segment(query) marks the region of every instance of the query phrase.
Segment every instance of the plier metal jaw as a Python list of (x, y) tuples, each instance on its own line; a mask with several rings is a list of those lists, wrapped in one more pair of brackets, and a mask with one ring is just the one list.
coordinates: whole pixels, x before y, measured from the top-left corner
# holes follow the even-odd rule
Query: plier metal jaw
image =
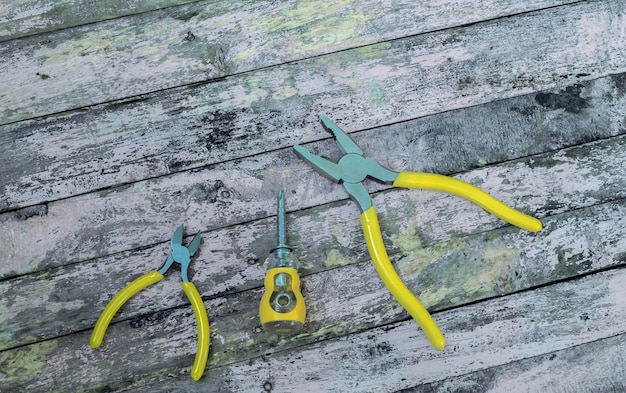
[(418, 323), (433, 346), (441, 350), (445, 345), (445, 338), (428, 312), (402, 282), (389, 260), (382, 238), (376, 212), (368, 192), (363, 182), (367, 177), (398, 187), (418, 188), (442, 191), (460, 196), (477, 204), (492, 214), (518, 227), (534, 232), (541, 230), (543, 224), (535, 218), (528, 216), (508, 206), (471, 184), (446, 176), (424, 173), (402, 171), (395, 172), (385, 168), (372, 158), (365, 157), (363, 152), (349, 136), (327, 117), (322, 115), (320, 119), (323, 127), (334, 136), (339, 148), (344, 154), (337, 163), (313, 154), (300, 145), (293, 146), (296, 154), (315, 169), (318, 173), (332, 181), (342, 184), (349, 195), (357, 204), (362, 211), (361, 220), (368, 249), (376, 270), (390, 292)]
[(182, 246), (183, 234), (183, 225), (180, 225), (175, 231), (171, 239), (171, 250), (164, 265), (158, 270), (152, 271), (139, 277), (130, 283), (117, 293), (106, 306), (97, 321), (90, 339), (90, 346), (95, 349), (101, 345), (107, 328), (112, 319), (123, 304), (139, 291), (161, 280), (174, 263), (181, 264), (181, 285), (193, 308), (198, 329), (198, 339), (196, 355), (190, 374), (194, 380), (198, 380), (202, 377), (207, 361), (210, 342), (210, 331), (207, 313), (200, 295), (196, 287), (188, 278), (188, 269), (192, 258), (199, 248), (201, 241), (201, 235), (197, 234), (188, 246)]
[(191, 258), (199, 248), (201, 241), (201, 235), (197, 234), (187, 248), (182, 245), (183, 235), (183, 225), (180, 225), (175, 231), (171, 239), (171, 250), (165, 263), (158, 271), (159, 273), (163, 275), (170, 269), (174, 262), (175, 262), (181, 265), (181, 278), (183, 282), (189, 282), (188, 275), (188, 269), (190, 264)]
[(398, 173), (385, 168), (372, 158), (364, 157), (364, 153), (354, 141), (326, 116), (321, 115), (320, 119), (323, 127), (334, 136), (338, 146), (345, 155), (336, 163), (311, 153), (305, 148), (299, 145), (293, 146), (296, 154), (314, 168), (318, 173), (334, 182), (343, 184), (347, 192), (360, 208), (362, 212), (372, 207), (372, 202), (368, 192), (363, 182), (368, 176), (389, 185), (397, 178)]

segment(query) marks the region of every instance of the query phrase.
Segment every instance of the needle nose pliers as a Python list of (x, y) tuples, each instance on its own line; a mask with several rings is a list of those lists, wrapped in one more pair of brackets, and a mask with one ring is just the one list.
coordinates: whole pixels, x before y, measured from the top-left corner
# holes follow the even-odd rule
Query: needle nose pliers
[(175, 262), (181, 265), (181, 285), (192, 306), (195, 315), (198, 328), (198, 339), (196, 355), (191, 371), (191, 377), (195, 380), (199, 380), (202, 376), (206, 365), (209, 349), (210, 332), (208, 318), (202, 299), (196, 287), (188, 278), (188, 268), (192, 257), (199, 248), (202, 236), (198, 233), (187, 247), (182, 245), (183, 235), (183, 225), (180, 225), (175, 231), (171, 239), (171, 251), (162, 267), (158, 270), (154, 270), (135, 279), (116, 294), (107, 305), (98, 319), (91, 336), (90, 345), (94, 349), (100, 346), (109, 323), (122, 305), (139, 291), (163, 279), (164, 275)]
[(321, 175), (337, 183), (341, 183), (349, 195), (357, 204), (362, 212), (361, 221), (369, 253), (379, 276), (393, 296), (409, 313), (422, 329), (433, 347), (442, 351), (445, 345), (445, 338), (429, 313), (402, 282), (390, 261), (383, 242), (376, 212), (368, 192), (363, 182), (367, 176), (397, 187), (428, 189), (446, 192), (457, 195), (477, 204), (492, 214), (514, 225), (532, 232), (541, 231), (542, 225), (540, 221), (511, 208), (471, 184), (443, 175), (413, 172), (395, 172), (383, 167), (375, 159), (363, 156), (363, 152), (350, 137), (327, 117), (322, 115), (320, 119), (323, 127), (334, 136), (339, 148), (344, 154), (337, 163), (313, 154), (299, 144), (294, 146), (295, 153)]

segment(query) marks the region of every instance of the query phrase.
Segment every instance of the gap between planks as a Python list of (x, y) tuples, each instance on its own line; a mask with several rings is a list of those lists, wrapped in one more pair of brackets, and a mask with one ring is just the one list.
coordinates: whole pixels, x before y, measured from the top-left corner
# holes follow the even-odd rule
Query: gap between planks
[(552, 353), (583, 344), (624, 334), (624, 319), (626, 304), (622, 295), (626, 282), (626, 271), (624, 267), (535, 290), (493, 299), (466, 307), (438, 313), (436, 317), (443, 330), (448, 332), (449, 351), (438, 352), (429, 347), (412, 320), (404, 321), (339, 338), (319, 342), (314, 345), (274, 353), (228, 366), (208, 370), (204, 379), (197, 383), (181, 377), (161, 381), (156, 384), (144, 384), (140, 382), (123, 391), (140, 391), (147, 388), (175, 392), (211, 392), (226, 388), (235, 391), (250, 391), (261, 388), (266, 380), (272, 384), (272, 392), (289, 392), (292, 387), (297, 385), (304, 391), (312, 390), (334, 392), (354, 391), (365, 392), (390, 392), (424, 383), (431, 383), (521, 360)]
[[(458, 5), (441, 8), (412, 3), (366, 2), (359, 6), (350, 2), (337, 3), (323, 7), (315, 6), (316, 2), (278, 2), (255, 4), (239, 9), (227, 2), (191, 4), (172, 10), (159, 11), (46, 34), (46, 41), (37, 36), (0, 43), (0, 59), (12, 58), (1, 69), (21, 69), (20, 77), (5, 78), (13, 84), (6, 88), (14, 94), (0, 102), (6, 112), (3, 122), (17, 121), (138, 95), (301, 60), (308, 57), (411, 36), (434, 30), (542, 9), (553, 6), (576, 5), (576, 1), (552, 0), (534, 0), (517, 6), (502, 0), (468, 2), (455, 0)], [(36, 103), (29, 99), (34, 91), (39, 99)], [(478, 11), (458, 13), (458, 9)], [(189, 32), (197, 33), (190, 40)]]
[[(130, 248), (161, 243), (170, 237), (171, 230), (184, 218), (188, 232), (204, 232), (274, 215), (275, 192), (279, 188), (295, 191), (288, 196), (288, 206), (291, 211), (304, 209), (346, 199), (345, 192), (337, 185), (324, 181), (298, 158), (284, 150), (265, 154), (254, 160), (234, 161), (202, 170), (184, 172), (151, 181), (143, 181), (130, 185), (48, 204), (41, 215), (37, 209), (21, 218), (19, 212), (0, 215), (4, 224), (0, 230), (0, 237), (7, 246), (0, 249), (0, 272), (3, 277), (23, 274), (129, 250), (128, 239), (135, 239)], [(593, 95), (588, 104), (600, 109), (589, 108), (577, 113), (569, 113), (561, 108), (544, 109), (530, 96), (513, 99), (387, 128), (374, 129), (356, 134), (355, 139), (373, 157), (380, 157), (383, 164), (391, 168), (443, 173), (468, 169), (481, 164), (475, 161), (477, 155), (489, 162), (579, 143), (589, 138), (605, 137), (624, 131), (624, 94), (620, 93), (615, 100), (606, 101), (606, 91), (614, 89), (618, 79), (608, 78), (593, 83), (586, 91)], [(520, 186), (536, 195), (521, 195), (517, 198), (542, 200), (541, 193), (550, 193), (551, 179), (530, 189), (523, 182), (532, 182), (532, 178), (512, 177), (488, 166), (459, 176), (527, 212), (533, 211), (528, 202), (507, 200), (509, 190)], [(475, 143), (478, 154), (474, 153), (460, 156), (454, 152), (463, 150), (452, 142), (444, 146), (439, 138), (430, 138), (432, 129), (439, 136), (454, 141), (459, 132), (467, 131), (460, 143)], [(488, 131), (498, 132), (497, 143), (482, 142), (483, 120), (494, 124)], [(581, 155), (580, 166), (574, 165), (579, 173), (603, 170)], [(339, 151), (332, 140), (307, 146), (313, 151)], [(532, 176), (533, 158), (525, 158), (519, 167), (521, 176)], [(560, 159), (558, 154), (541, 165), (552, 165), (562, 161), (565, 169), (569, 164), (566, 154), (580, 151), (573, 148)], [(601, 160), (608, 170), (620, 164), (619, 154), (613, 161)], [(509, 145), (519, 146), (507, 157), (501, 157), (501, 152)], [(518, 106), (523, 110), (534, 111), (529, 117), (511, 110)], [(371, 183), (370, 192), (389, 188), (376, 183)], [(259, 256), (250, 248), (243, 253), (245, 259)], [(620, 195), (621, 185), (614, 184), (616, 195)], [(598, 181), (588, 186), (602, 190)], [(39, 244), (37, 250), (21, 244)], [(543, 94), (561, 97), (560, 93), (549, 92)], [(42, 260), (40, 249), (47, 252)], [(551, 141), (556, 135), (561, 143)], [(511, 184), (501, 184), (502, 178)]]
[[(188, 169), (206, 167), (226, 160), (252, 156), (262, 152), (329, 137), (319, 126), (317, 114), (325, 112), (341, 124), (350, 119), (348, 130), (352, 132), (385, 124), (393, 124), (439, 112), (532, 92), (556, 85), (569, 86), (568, 94), (576, 95), (575, 86), (582, 78), (590, 79), (620, 70), (606, 68), (607, 62), (598, 68), (586, 62), (591, 57), (576, 53), (580, 48), (576, 45), (556, 46), (552, 44), (542, 49), (556, 56), (544, 62), (522, 61), (517, 52), (499, 51), (488, 56), (495, 64), (483, 64), (485, 76), (476, 71), (494, 28), (500, 35), (511, 34), (511, 27), (496, 24), (474, 26), (467, 34), (467, 42), (453, 42), (454, 50), (477, 54), (470, 58), (455, 56), (448, 66), (443, 59), (446, 53), (433, 51), (448, 36), (436, 35), (428, 39), (419, 38), (410, 56), (401, 45), (389, 48), (380, 47), (381, 53), (365, 51), (267, 70), (192, 89), (181, 89), (170, 92), (164, 97), (157, 95), (133, 104), (114, 104), (90, 108), (87, 112), (0, 127), (2, 169), (8, 172), (0, 189), (4, 197), (0, 209), (4, 210), (33, 205), (116, 185), (130, 183)], [(527, 68), (521, 76), (507, 71), (496, 86), (491, 86), (496, 62), (515, 68)], [(404, 70), (406, 75), (382, 76), (379, 67)], [(406, 63), (435, 61), (445, 62), (419, 70)], [(465, 79), (474, 74), (474, 84), (451, 85), (450, 81)], [(298, 87), (297, 94), (283, 95), (278, 91), (292, 85)], [(559, 68), (561, 56), (576, 58)], [(309, 89), (307, 80), (321, 86), (319, 91)], [(382, 64), (367, 57), (375, 54), (385, 59)], [(372, 107), (377, 92), (385, 99)], [(244, 86), (256, 80), (261, 84), (253, 89)], [(567, 110), (584, 111), (585, 107), (574, 106)], [(343, 75), (348, 70), (355, 70), (355, 77)], [(572, 39), (572, 32), (560, 32)], [(324, 73), (319, 78), (311, 71)], [(86, 132), (95, 140), (85, 139)], [(544, 105), (559, 105), (549, 101)]]
[[(559, 248), (574, 247), (562, 257), (581, 263), (578, 267), (571, 265), (572, 270), (562, 270), (560, 274), (567, 273), (580, 274), (581, 269), (605, 268), (613, 263), (612, 258), (619, 258), (618, 253), (624, 249), (622, 234), (624, 230), (614, 216), (620, 217), (622, 201), (588, 208), (587, 212), (575, 211), (546, 220), (545, 234), (528, 235), (512, 228), (502, 228), (491, 234), (487, 233), (474, 236), (474, 240), (460, 240), (468, 243), (460, 244), (458, 250), (449, 255), (445, 251), (443, 260), (435, 258), (431, 263), (438, 261), (434, 266), (445, 267), (448, 272), (460, 270), (454, 267), (455, 256), (472, 259), (472, 266), (480, 263), (491, 266), (493, 261), (488, 258), (522, 258), (523, 263), (516, 268), (514, 277), (512, 270), (505, 269), (522, 287), (537, 271), (547, 280), (554, 279), (552, 269), (559, 273), (560, 260), (555, 259)], [(359, 275), (375, 277), (371, 264), (367, 262), (345, 267), (339, 278), (337, 269), (305, 278), (308, 298), (312, 300), (313, 294), (324, 294), (331, 297), (310, 302), (311, 315), (322, 319), (316, 322), (315, 317), (309, 319), (309, 329), (316, 325), (309, 339), (315, 340), (341, 332), (349, 333), (367, 328), (371, 322), (372, 315), (384, 314), (383, 319), (375, 320), (375, 324), (385, 324), (395, 320), (404, 318), (402, 310), (396, 306), (392, 313), (384, 305), (392, 300), (380, 283), (376, 286), (363, 286)], [(260, 350), (254, 344), (247, 350), (241, 347), (241, 340), (249, 340), (250, 331), (256, 324), (256, 305), (261, 290), (252, 290), (208, 301), (208, 308), (213, 316), (214, 338), (214, 353), (210, 356), (214, 365), (247, 351), (251, 357)], [(155, 353), (149, 357), (165, 362), (182, 365), (185, 359), (174, 354), (170, 355), (169, 338), (175, 333), (171, 329), (177, 329), (177, 342), (184, 343), (192, 342), (195, 334), (194, 326), (186, 326), (183, 332), (178, 331), (181, 327), (173, 321), (192, 317), (188, 309), (167, 310), (158, 318), (140, 316), (135, 321), (151, 321), (143, 332), (129, 327), (125, 322), (112, 325), (109, 332), (114, 339), (111, 343), (125, 347), (136, 346), (139, 354), (145, 354), (155, 350), (152, 341), (156, 339), (158, 346), (165, 345), (164, 352)], [(402, 258), (396, 261), (399, 270), (406, 276), (418, 278), (408, 278), (409, 287), (424, 288), (420, 296), (427, 306), (452, 304), (455, 292), (448, 292), (444, 295), (427, 294), (431, 285), (439, 288), (442, 283), (440, 268), (429, 272), (428, 267), (423, 270), (415, 269), (415, 261), (401, 254)], [(75, 338), (61, 338), (53, 342), (59, 342), (60, 352), (53, 355), (55, 366), (39, 377), (59, 381), (54, 375), (65, 361), (63, 357), (81, 351), (85, 334), (78, 332)], [(330, 306), (349, 305), (355, 302), (362, 305), (360, 316), (345, 317), (347, 310), (341, 311)], [(480, 256), (484, 252), (479, 250), (477, 259), (471, 256), (476, 245), (492, 244), (496, 249), (502, 248), (500, 253)], [(600, 232), (587, 238), (588, 245), (580, 245), (580, 233), (595, 228)], [(460, 276), (460, 282), (451, 282), (444, 286), (444, 290), (454, 287), (463, 287), (464, 276)], [(109, 348), (102, 352), (103, 357), (120, 353), (119, 349)], [(512, 289), (496, 289), (501, 276), (498, 272), (492, 294)], [(233, 309), (245, 310), (241, 317), (229, 316)], [(327, 293), (330, 288), (342, 288), (342, 284), (348, 290), (337, 293)], [(353, 326), (342, 326), (341, 321), (356, 319)], [(154, 362), (147, 362), (144, 371), (157, 366)], [(339, 318), (334, 325), (323, 326), (335, 317)], [(96, 362), (108, 362), (95, 353)], [(291, 346), (289, 342), (278, 343), (282, 348)], [(5, 356), (18, 353), (19, 349), (15, 351), (5, 351)], [(366, 304), (376, 298), (379, 306)], [(486, 296), (485, 292), (477, 291), (473, 296)], [(512, 244), (515, 252), (506, 252)], [(225, 338), (230, 345), (224, 346), (222, 342)], [(302, 342), (295, 341), (294, 345), (301, 346)], [(595, 243), (596, 238), (601, 239), (601, 243)], [(589, 260), (597, 261), (588, 266)], [(478, 278), (481, 272), (473, 272)], [(277, 343), (265, 343), (271, 347)], [(158, 293), (155, 298), (163, 300)], [(234, 337), (229, 336), (232, 332), (236, 332)], [(581, 252), (582, 259), (576, 256)], [(154, 323), (155, 331), (150, 327)], [(177, 282), (176, 276), (172, 282)]]

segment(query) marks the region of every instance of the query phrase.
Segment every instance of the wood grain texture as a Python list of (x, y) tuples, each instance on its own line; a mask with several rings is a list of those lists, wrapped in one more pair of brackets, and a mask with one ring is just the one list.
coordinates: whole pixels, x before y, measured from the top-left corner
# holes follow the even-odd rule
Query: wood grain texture
[[(619, 12), (608, 2), (592, 2), (563, 9), (559, 8), (508, 19), (389, 42), (241, 75), (205, 85), (185, 88), (77, 111), (66, 115), (8, 125), (0, 128), (0, 162), (6, 175), (0, 176), (1, 210), (30, 206), (95, 190), (242, 157), (328, 137), (317, 121), (317, 114), (328, 113), (350, 132), (407, 120), (439, 112), (532, 92), (555, 86), (573, 86), (579, 81), (626, 70), (619, 59), (624, 39), (605, 54), (590, 52), (581, 43), (591, 40), (585, 29), (569, 21), (607, 18), (610, 25), (620, 26)], [(583, 111), (583, 102), (544, 101), (545, 106), (569, 105), (568, 110)], [(608, 37), (597, 37), (603, 44), (588, 43), (590, 47), (607, 48), (619, 34), (607, 30)], [(517, 40), (518, 36), (537, 36), (543, 42)], [(547, 20), (557, 24), (550, 33), (544, 32)], [(77, 97), (78, 90), (73, 87), (71, 97)], [(460, 83), (472, 77), (473, 83)], [(577, 96), (575, 89), (567, 95)]]
[[(188, 171), (7, 213), (1, 215), (0, 239), (7, 245), (0, 250), (0, 272), (4, 278), (116, 253), (140, 246), (164, 242), (169, 238), (172, 229), (184, 220), (189, 232), (205, 231), (273, 215), (275, 194), (280, 188), (290, 192), (289, 209), (298, 210), (347, 198), (341, 188), (321, 178), (287, 148), (242, 160), (232, 161), (199, 170)], [(536, 95), (505, 101), (482, 108), (476, 108), (355, 134), (355, 139), (372, 156), (391, 168), (397, 169), (434, 171), (442, 173), (458, 172), (476, 166), (578, 143), (588, 138), (606, 137), (624, 131), (624, 93), (613, 84), (622, 77), (593, 82), (588, 90), (580, 88), (590, 108), (577, 112), (538, 105)], [(511, 203), (503, 194), (485, 184), (492, 175), (486, 170), (485, 174), (467, 179)], [(306, 145), (314, 151), (339, 153), (334, 142), (327, 140), (318, 144)], [(602, 161), (607, 168), (597, 167), (604, 170), (621, 165), (623, 159), (619, 154), (612, 160)], [(568, 99), (568, 93), (546, 92), (540, 94)], [(375, 191), (386, 187), (372, 183), (370, 190)], [(621, 196), (620, 184), (617, 180), (614, 192)], [(544, 192), (548, 192), (545, 185), (537, 184)], [(23, 244), (38, 244), (36, 249)], [(522, 181), (508, 187), (520, 187)], [(581, 99), (579, 95), (574, 95), (572, 100)]]
[[(89, 329), (109, 297), (102, 298), (102, 291), (108, 288), (111, 296), (123, 283), (124, 273), (133, 270), (146, 271), (147, 255), (144, 264), (133, 255), (122, 255), (115, 261), (80, 264), (59, 271), (47, 280), (35, 275), (30, 283), (26, 277), (12, 284), (17, 293), (10, 293), (4, 306), (9, 321), (21, 321), (14, 325), (9, 323), (9, 331), (18, 330), (17, 338), (39, 341), (29, 346), (3, 351), (4, 371), (26, 353), (39, 353), (45, 343), (55, 342), (55, 347), (45, 354), (46, 364), (33, 372), (7, 377), (3, 382), (11, 386), (33, 389), (39, 383), (51, 383), (63, 389), (86, 383), (98, 386), (120, 380), (143, 378), (142, 374), (161, 373), (165, 375), (173, 370), (186, 370), (195, 349), (192, 314), (180, 290), (176, 273), (158, 287), (132, 300), (122, 313), (120, 322), (110, 326), (107, 343), (100, 352), (87, 348)], [(393, 258), (402, 277), (428, 308), (440, 310), (541, 285), (624, 264), (625, 254), (624, 199), (544, 218), (545, 229), (536, 236), (508, 227), (461, 237), (452, 226), (448, 236), (425, 247), (415, 227), (395, 232)], [(304, 332), (292, 339), (277, 341), (254, 330), (258, 325), (259, 289), (237, 292), (249, 285), (260, 285), (263, 274), (257, 267), (250, 267), (227, 281), (221, 275), (226, 266), (212, 261), (204, 264), (205, 245), (197, 263), (208, 268), (195, 271), (193, 277), (203, 296), (215, 297), (205, 304), (211, 316), (213, 341), (209, 364), (213, 368), (269, 353), (309, 347), (318, 341), (375, 328), (405, 319), (406, 315), (378, 280), (370, 261), (354, 263), (352, 255), (363, 252), (364, 246), (355, 242), (359, 251), (345, 250), (346, 255), (327, 254), (327, 270), (303, 277), (309, 315)], [(213, 294), (204, 276), (214, 274), (219, 271), (217, 281), (234, 284), (236, 279), (247, 278), (243, 288)], [(35, 312), (50, 326), (35, 331), (18, 315), (11, 313), (16, 308), (28, 316)], [(405, 195), (396, 195), (400, 205), (395, 210), (406, 213), (415, 202)], [(76, 378), (65, 370), (77, 356), (84, 361)], [(152, 358), (129, 371), (127, 364), (138, 362), (137, 356)], [(53, 339), (27, 337), (28, 330), (35, 335), (45, 332)], [(563, 168), (551, 167), (553, 179), (563, 172)], [(428, 346), (426, 339), (419, 334), (412, 339)], [(77, 281), (82, 278), (72, 291), (60, 290)], [(564, 179), (564, 186), (571, 188), (571, 179)], [(451, 346), (456, 345), (445, 328)], [(133, 267), (125, 270), (120, 260)], [(92, 294), (94, 286), (100, 288), (96, 294)], [(429, 223), (425, 222), (422, 229), (428, 230)], [(585, 183), (593, 184), (594, 180), (587, 178)], [(384, 220), (386, 228), (394, 225)], [(407, 221), (396, 224), (401, 229)], [(95, 372), (106, 367), (106, 373)]]
[(1, 124), (74, 109), (90, 105), (253, 70), (313, 56), (450, 27), (449, 20), (459, 25), (554, 5), (572, 3), (572, 0), (532, 0), (520, 7), (503, 0), (477, 1), (471, 2), (456, 0), (448, 7), (417, 6), (412, 2), (375, 1), (371, 2), (340, 1), (320, 7), (316, 1), (292, 1), (272, 1), (244, 3), (225, 1), (197, 3), (49, 33), (43, 40), (36, 36), (0, 43), (0, 79), (8, 82), (0, 95)]
[[(577, 392), (620, 392), (626, 390), (626, 371), (625, 366), (626, 334), (599, 340), (559, 351), (514, 362), (458, 377), (453, 377), (448, 379), (403, 390), (402, 393), (424, 393), (476, 391), (488, 392), (519, 391), (554, 393)], [(582, 314), (581, 320), (587, 320), (588, 315)]]
[[(400, 2), (366, 1), (338, 2), (333, 5), (317, 7), (315, 3), (287, 1), (281, 3), (268, 1), (261, 3), (265, 10), (263, 17), (264, 24), (270, 32), (279, 31), (298, 36), (293, 27), (302, 27), (310, 23), (314, 27), (300, 38), (300, 42), (321, 49), (334, 44), (340, 49), (347, 42), (340, 42), (341, 38), (354, 38), (356, 28), (360, 28), (362, 33), (379, 30), (376, 36), (388, 39), (398, 37), (397, 31), (404, 35), (416, 34), (416, 27), (422, 32), (450, 27), (449, 23), (463, 24), (576, 2), (572, 0), (532, 0), (518, 5), (496, 0), (477, 2), (447, 1), (447, 6), (415, 4), (405, 1)], [(189, 20), (210, 6), (218, 10), (217, 1), (167, 0), (148, 1), (136, 0), (114, 3), (100, 2), (96, 8), (87, 0), (66, 0), (56, 1), (52, 4), (41, 0), (22, 0), (2, 4), (0, 10), (0, 41), (92, 23), (171, 7), (170, 12), (189, 15)], [(355, 20), (341, 20), (331, 12), (343, 11), (348, 5), (364, 14)], [(242, 11), (255, 9), (254, 4), (239, 1), (234, 8)], [(251, 22), (242, 17), (239, 29), (246, 30)], [(292, 39), (284, 39), (291, 42), (294, 49), (299, 46)], [(370, 13), (378, 20), (374, 21), (366, 15)], [(151, 19), (155, 24), (159, 14)], [(230, 26), (221, 26), (223, 31)], [(354, 37), (347, 37), (351, 32)]]
[[(0, 374), (0, 391), (126, 392), (263, 391), (320, 391), (390, 392), (545, 391), (623, 391), (626, 289), (626, 5), (621, 0), (486, 0), (388, 1), (274, 1), (249, 2), (169, 0), (91, 6), (84, 0), (21, 0), (0, 5)], [(398, 189), (366, 181), (381, 221), (384, 243), (400, 276), (434, 316), (449, 341), (445, 352), (433, 351), (420, 330), (379, 281), (364, 244), (357, 209), (340, 186), (319, 176), (293, 153), (292, 145), (299, 142), (315, 153), (337, 159), (341, 152), (316, 119), (319, 114), (330, 115), (365, 151), (390, 169), (443, 173), (477, 185), (512, 206), (541, 219), (545, 229), (532, 234), (510, 226), (460, 198), (435, 192)], [(195, 317), (181, 287), (178, 270), (130, 300), (116, 315), (99, 350), (88, 346), (92, 326), (108, 300), (130, 280), (164, 263), (173, 229), (183, 222), (187, 237), (202, 231), (203, 243), (189, 270), (208, 310), (212, 342), (206, 376), (197, 384), (188, 376), (196, 349)], [(283, 339), (265, 334), (257, 317), (264, 273), (261, 263), (275, 245), (275, 197), (279, 188), (287, 192), (288, 238), (300, 260), (308, 316), (302, 333)]]
[[(449, 349), (442, 352), (432, 349), (411, 320), (399, 322), (340, 338), (321, 341), (315, 344), (286, 351), (272, 352), (270, 356), (259, 356), (248, 361), (209, 369), (202, 380), (196, 383), (185, 377), (162, 378), (159, 382), (147, 386), (143, 382), (124, 391), (152, 390), (164, 392), (259, 391), (269, 381), (272, 392), (289, 392), (297, 385), (302, 391), (357, 392), (388, 392), (484, 370), (526, 358), (544, 355), (582, 344), (625, 334), (624, 321), (626, 306), (623, 295), (626, 276), (624, 268), (546, 287), (494, 299), (436, 314), (438, 323), (448, 334)], [(536, 328), (541, 320), (541, 329)]]
[(45, 0), (21, 0), (19, 1), (7, 1), (0, 5), (0, 42), (8, 40), (82, 25), (158, 9), (190, 2), (193, 0), (126, 0), (122, 2), (98, 2), (96, 7), (90, 0), (57, 0), (53, 3)]

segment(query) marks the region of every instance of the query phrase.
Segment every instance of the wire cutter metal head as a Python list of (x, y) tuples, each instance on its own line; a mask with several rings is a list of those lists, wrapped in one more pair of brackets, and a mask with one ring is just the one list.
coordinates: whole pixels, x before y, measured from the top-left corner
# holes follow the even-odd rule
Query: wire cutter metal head
[(190, 244), (186, 247), (182, 245), (183, 235), (183, 225), (181, 224), (174, 232), (171, 239), (171, 251), (165, 263), (165, 264), (157, 271), (163, 275), (167, 272), (174, 262), (175, 262), (181, 265), (181, 277), (183, 282), (189, 282), (188, 274), (188, 270), (192, 256), (196, 253), (199, 248), (201, 241), (201, 235), (197, 234), (193, 239)]
[(394, 182), (397, 177), (398, 173), (385, 168), (372, 158), (363, 156), (363, 152), (356, 143), (331, 120), (322, 114), (320, 120), (324, 129), (334, 136), (339, 148), (344, 154), (337, 164), (323, 157), (315, 155), (301, 145), (295, 145), (294, 149), (297, 155), (306, 162), (321, 175), (335, 182), (343, 185), (350, 196), (359, 206), (363, 212), (372, 206), (371, 198), (363, 182), (367, 177), (389, 184)]

